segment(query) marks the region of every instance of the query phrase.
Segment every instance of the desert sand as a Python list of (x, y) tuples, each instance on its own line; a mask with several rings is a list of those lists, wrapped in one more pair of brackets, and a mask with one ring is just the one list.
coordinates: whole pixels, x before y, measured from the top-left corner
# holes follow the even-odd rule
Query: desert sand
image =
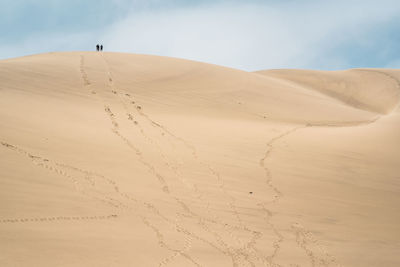
[(341, 266), (400, 266), (400, 70), (386, 69), (357, 69), (342, 71), (270, 70), (252, 73), (203, 63), (164, 57), (116, 53), (84, 52), (43, 54), (0, 61), (0, 266)]

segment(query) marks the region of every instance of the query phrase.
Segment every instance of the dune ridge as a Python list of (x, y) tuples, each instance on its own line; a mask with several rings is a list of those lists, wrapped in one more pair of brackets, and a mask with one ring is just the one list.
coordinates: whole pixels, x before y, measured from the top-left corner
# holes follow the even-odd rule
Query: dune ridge
[(383, 266), (397, 266), (400, 262), (398, 254), (400, 186), (399, 182), (399, 70), (363, 69), (334, 72), (295, 70), (272, 70), (253, 73), (197, 62), (173, 58), (117, 53), (67, 52), (45, 54), (0, 61), (0, 179), (1, 187), (0, 226), (2, 239), (0, 264), (6, 266), (58, 265), (75, 266)]
[[(255, 72), (263, 75), (270, 76), (293, 82), (333, 97), (342, 101), (342, 102), (354, 107), (383, 114), (388, 114), (397, 108), (400, 102), (400, 93), (398, 89), (400, 85), (397, 72), (393, 70), (373, 69), (353, 69), (351, 70), (330, 72), (324, 71), (290, 70), (271, 70)], [(383, 75), (386, 79), (377, 79), (376, 75)]]

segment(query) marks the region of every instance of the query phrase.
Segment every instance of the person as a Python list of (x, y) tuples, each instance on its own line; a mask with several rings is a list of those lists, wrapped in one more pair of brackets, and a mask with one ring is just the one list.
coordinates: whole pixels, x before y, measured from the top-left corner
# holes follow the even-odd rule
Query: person
[(96, 50), (99, 51), (99, 44), (96, 45)]
[(103, 51), (103, 45), (100, 46), (100, 51)]

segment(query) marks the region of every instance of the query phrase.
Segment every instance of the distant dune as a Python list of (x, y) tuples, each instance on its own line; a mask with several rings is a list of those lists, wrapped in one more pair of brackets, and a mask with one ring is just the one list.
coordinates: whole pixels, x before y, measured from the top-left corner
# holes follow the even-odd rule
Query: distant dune
[(398, 105), (400, 97), (399, 82), (399, 70), (377, 69), (353, 69), (344, 71), (318, 71), (296, 70), (271, 70), (256, 72), (271, 77), (275, 77), (293, 82), (301, 85), (307, 88), (315, 90), (342, 101), (347, 104), (356, 108), (379, 113), (387, 114), (393, 111)]
[(116, 53), (73, 52), (44, 54), (0, 61), (0, 266), (341, 266), (400, 266), (400, 69), (356, 69), (343, 71), (269, 70), (252, 73), (193, 61), (163, 57)]

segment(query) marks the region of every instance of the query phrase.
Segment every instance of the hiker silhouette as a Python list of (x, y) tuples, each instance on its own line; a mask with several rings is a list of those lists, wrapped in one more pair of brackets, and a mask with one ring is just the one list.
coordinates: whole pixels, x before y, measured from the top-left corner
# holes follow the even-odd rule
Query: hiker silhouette
[(103, 45), (100, 46), (100, 51), (103, 51)]
[(96, 46), (96, 49), (98, 52), (100, 47), (98, 43)]

